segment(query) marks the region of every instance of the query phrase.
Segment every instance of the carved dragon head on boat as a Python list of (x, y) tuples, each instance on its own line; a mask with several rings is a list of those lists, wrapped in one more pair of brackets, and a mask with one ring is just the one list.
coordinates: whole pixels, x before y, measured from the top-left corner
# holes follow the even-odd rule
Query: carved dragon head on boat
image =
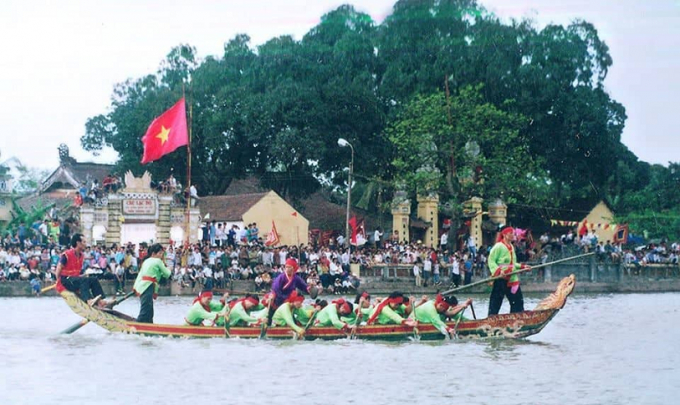
[(567, 297), (573, 292), (575, 285), (575, 275), (571, 273), (571, 275), (562, 279), (559, 283), (555, 292), (540, 302), (533, 311), (551, 309), (560, 309), (564, 307)]

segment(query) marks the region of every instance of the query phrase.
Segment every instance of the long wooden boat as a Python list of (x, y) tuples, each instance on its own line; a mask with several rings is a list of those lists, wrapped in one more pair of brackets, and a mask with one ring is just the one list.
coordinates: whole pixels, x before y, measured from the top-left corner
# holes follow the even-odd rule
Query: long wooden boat
[[(502, 338), (522, 338), (539, 333), (564, 306), (575, 285), (575, 276), (571, 275), (561, 280), (555, 292), (543, 300), (532, 310), (511, 314), (500, 314), (477, 320), (465, 320), (458, 323), (449, 323), (449, 326), (455, 328), (457, 337), (461, 339)], [(114, 310), (103, 310), (88, 305), (71, 292), (67, 291), (60, 294), (75, 313), (109, 331), (138, 335), (193, 338), (261, 338), (261, 331), (260, 327), (236, 327), (196, 326), (138, 323), (134, 318)], [(354, 338), (369, 340), (406, 340), (414, 338), (422, 340), (440, 340), (446, 338), (436, 328), (427, 324), (419, 324), (417, 328), (399, 325), (366, 325), (358, 327)], [(326, 340), (343, 339), (349, 336), (333, 327), (310, 327), (304, 336), (305, 340), (321, 339)], [(270, 339), (291, 339), (294, 335), (289, 327), (269, 327), (263, 337)]]

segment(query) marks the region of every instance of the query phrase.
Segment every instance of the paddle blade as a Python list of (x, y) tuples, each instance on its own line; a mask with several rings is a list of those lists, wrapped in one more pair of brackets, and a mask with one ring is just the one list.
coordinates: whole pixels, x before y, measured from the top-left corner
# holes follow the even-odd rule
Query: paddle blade
[(85, 319), (82, 319), (82, 320), (66, 329), (59, 333), (64, 334), (71, 334), (79, 329), (89, 323), (89, 320)]
[(319, 291), (318, 287), (314, 286), (311, 286), (309, 292), (310, 296), (312, 299), (316, 299), (319, 293)]

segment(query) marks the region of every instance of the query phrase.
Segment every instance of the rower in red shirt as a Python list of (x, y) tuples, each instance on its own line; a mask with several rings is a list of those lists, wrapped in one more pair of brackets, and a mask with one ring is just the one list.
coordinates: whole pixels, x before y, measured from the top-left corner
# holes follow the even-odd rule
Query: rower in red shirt
[(92, 304), (93, 299), (100, 296), (103, 299), (98, 302), (100, 306), (105, 306), (109, 304), (103, 300), (105, 295), (99, 282), (95, 277), (81, 276), (81, 272), (83, 268), (85, 241), (82, 234), (77, 233), (72, 236), (71, 243), (72, 248), (65, 251), (61, 256), (56, 269), (56, 277), (57, 281), (56, 288), (59, 293), (67, 290), (78, 294), (82, 300)]

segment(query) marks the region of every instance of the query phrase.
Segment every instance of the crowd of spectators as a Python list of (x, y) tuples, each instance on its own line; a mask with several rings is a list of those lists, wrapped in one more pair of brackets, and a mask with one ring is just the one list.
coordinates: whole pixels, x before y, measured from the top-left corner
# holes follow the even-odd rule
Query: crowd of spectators
[[(94, 204), (106, 197), (107, 193), (115, 193), (123, 188), (123, 183), (120, 177), (110, 172), (100, 184), (99, 179), (94, 179), (88, 182), (83, 182), (78, 189), (74, 202), (76, 206), (80, 206), (84, 204)], [(182, 190), (182, 186), (171, 173), (167, 179), (159, 182), (151, 181), (150, 188), (160, 193), (169, 194), (173, 195), (173, 202), (180, 204), (186, 203), (186, 200), (190, 195), (193, 200), (198, 200), (197, 188), (193, 185), (187, 190)]]
[(586, 232), (581, 236), (577, 236), (574, 231), (570, 230), (568, 232), (559, 236), (551, 236), (547, 233), (542, 234), (535, 249), (529, 249), (530, 254), (538, 254), (544, 262), (550, 254), (559, 253), (567, 249), (582, 253), (595, 252), (598, 261), (609, 261), (613, 263), (623, 263), (627, 266), (633, 266), (637, 267), (656, 264), (678, 265), (680, 253), (680, 242), (670, 243), (666, 240), (661, 240), (656, 243), (640, 244), (632, 244), (614, 243), (610, 240), (603, 241), (599, 239), (596, 233), (592, 231)]
[[(256, 223), (249, 224), (242, 229), (235, 224), (226, 230), (226, 224), (212, 222), (203, 224), (201, 242), (185, 247), (168, 246), (166, 253), (166, 264), (173, 274), (172, 281), (192, 290), (229, 287), (232, 280), (253, 280), (258, 291), (268, 290), (273, 279), (281, 273), (286, 259), (292, 257), (299, 259), (301, 272), (308, 283), (327, 293), (340, 294), (352, 293), (359, 287), (360, 279), (352, 270), (390, 266), (406, 268), (417, 284), (425, 286), (447, 284), (457, 286), (470, 283), (475, 278), (487, 278), (486, 260), (491, 246), (484, 245), (477, 249), (475, 240), (468, 236), (458, 241), (458, 249), (450, 251), (443, 235), (441, 245), (435, 248), (426, 247), (419, 243), (409, 243), (378, 239), (378, 244), (371, 238), (362, 246), (349, 249), (343, 245), (344, 239), (341, 235), (324, 246), (308, 245), (266, 247)], [(14, 234), (6, 234), (0, 242), (0, 281), (28, 280), (36, 283), (53, 281), (59, 256), (67, 246), (70, 235), (78, 223), (46, 219), (27, 226), (22, 223)], [(600, 240), (591, 232), (580, 237), (570, 231), (562, 235), (543, 234), (536, 242), (530, 237), (518, 238), (515, 244), (519, 262), (545, 262), (565, 252), (596, 252), (599, 260), (609, 260), (636, 267), (659, 263), (677, 265), (680, 252), (680, 244), (664, 242), (631, 247)], [(130, 287), (146, 254), (146, 245), (89, 246), (84, 252), (83, 274), (114, 281), (118, 292), (123, 293), (126, 286)]]

